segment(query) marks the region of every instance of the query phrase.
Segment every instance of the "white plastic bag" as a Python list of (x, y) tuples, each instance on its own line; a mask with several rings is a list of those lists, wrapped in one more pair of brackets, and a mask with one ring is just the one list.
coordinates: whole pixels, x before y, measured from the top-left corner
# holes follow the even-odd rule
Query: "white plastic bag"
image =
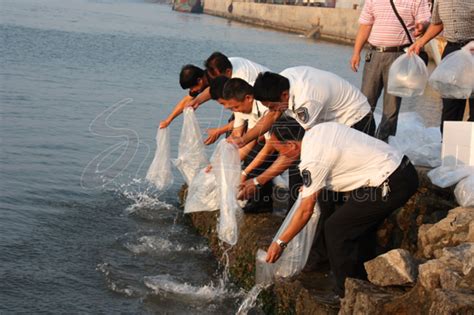
[(218, 222), (218, 235), (219, 239), (231, 245), (236, 245), (238, 238), (238, 228), (239, 222), (243, 216), (243, 212), (237, 200), (238, 188), (240, 183), (241, 167), (238, 150), (234, 145), (227, 142), (223, 138), (218, 144), (211, 161), (212, 169), (215, 175), (217, 188), (219, 197), (220, 215)]
[(423, 94), (428, 78), (428, 72), (425, 64), (421, 58), (418, 55), (405, 53), (396, 59), (392, 64), (389, 71), (387, 86), (387, 92), (390, 94), (402, 97), (406, 97), (419, 96)]
[[(280, 257), (276, 262), (272, 264), (265, 261), (267, 253), (259, 248), (256, 259), (256, 283), (266, 285), (273, 283), (275, 277), (279, 277), (286, 278), (291, 277), (299, 273), (305, 266), (310, 252), (320, 215), (320, 210), (318, 204), (316, 204), (312, 215), (310, 219), (303, 229), (290, 241)], [(301, 203), (301, 195), (299, 195), (295, 203), (280, 227), (273, 240), (276, 241), (289, 225)]]
[[(320, 215), (320, 210), (318, 204), (316, 203), (313, 213), (310, 219), (303, 229), (288, 243), (287, 247), (279, 259), (278, 264), (275, 268), (275, 275), (279, 277), (290, 277), (300, 272), (306, 264), (311, 248), (316, 230)], [(297, 200), (281, 225), (273, 240), (276, 241), (289, 225), (301, 203), (301, 193)]]
[(470, 175), (469, 177), (465, 178), (458, 183), (454, 191), (455, 196), (457, 201), (460, 206), (465, 207), (474, 207), (474, 175)]
[(415, 165), (421, 166), (436, 167), (441, 165), (441, 134), (438, 127), (434, 127), (426, 128), (422, 119), (417, 113), (411, 112), (406, 112), (399, 115), (397, 132), (396, 136), (389, 136), (389, 144), (409, 157), (410, 161)]
[(202, 169), (209, 164), (205, 151), (198, 122), (195, 116), (194, 110), (191, 108), (186, 108), (184, 111), (184, 119), (179, 143), (178, 156), (173, 162), (183, 176), (186, 183), (190, 185), (195, 175)]
[(156, 142), (157, 146), (154, 158), (148, 170), (146, 175), (146, 179), (152, 183), (160, 190), (164, 190), (168, 188), (172, 185), (173, 181), (173, 175), (171, 170), (170, 151), (170, 141), (169, 130), (166, 128), (162, 129), (158, 129), (156, 137)]
[(441, 94), (442, 97), (447, 98), (464, 99), (469, 98), (474, 88), (474, 57), (469, 50), (474, 46), (474, 41), (472, 41), (463, 48), (448, 55), (443, 59), (438, 67), (434, 70), (429, 79), (430, 85)]
[(188, 213), (204, 211), (214, 211), (219, 209), (219, 198), (216, 185), (216, 178), (213, 171), (205, 172), (206, 169), (202, 169), (193, 179), (188, 189), (186, 201), (184, 211), (184, 213)]
[(461, 180), (471, 175), (474, 175), (474, 167), (470, 166), (441, 166), (428, 171), (427, 175), (433, 184), (439, 187), (444, 188), (449, 187), (457, 183)]

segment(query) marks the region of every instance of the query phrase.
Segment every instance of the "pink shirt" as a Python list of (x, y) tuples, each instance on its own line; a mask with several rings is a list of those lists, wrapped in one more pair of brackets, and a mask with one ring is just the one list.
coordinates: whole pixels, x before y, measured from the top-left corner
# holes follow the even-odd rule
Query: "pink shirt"
[[(364, 7), (359, 18), (359, 24), (372, 25), (372, 29), (368, 41), (372, 45), (389, 47), (405, 45), (410, 43), (404, 30), (392, 9), (389, 0), (366, 0)], [(394, 0), (395, 7), (405, 23), (414, 41), (413, 33), (415, 28), (415, 23), (428, 22), (431, 15), (429, 5), (427, 0)]]

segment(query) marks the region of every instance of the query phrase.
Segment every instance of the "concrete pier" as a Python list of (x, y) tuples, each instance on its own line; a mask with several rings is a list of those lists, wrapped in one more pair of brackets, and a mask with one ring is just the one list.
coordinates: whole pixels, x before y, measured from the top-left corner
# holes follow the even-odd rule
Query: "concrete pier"
[(233, 20), (256, 25), (292, 32), (303, 34), (328, 40), (333, 40), (348, 43), (353, 43), (357, 33), (360, 10), (341, 8), (331, 8), (299, 6), (270, 4), (246, 2), (241, 2), (229, 0), (206, 0), (204, 6), (204, 13), (227, 18)]

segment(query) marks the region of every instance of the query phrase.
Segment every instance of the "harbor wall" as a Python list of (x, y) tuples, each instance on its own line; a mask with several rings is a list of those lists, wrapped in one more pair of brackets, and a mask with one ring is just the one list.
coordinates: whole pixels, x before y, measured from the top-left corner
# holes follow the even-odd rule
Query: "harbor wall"
[(227, 18), (233, 20), (256, 25), (292, 32), (304, 34), (310, 37), (319, 37), (323, 39), (332, 40), (348, 43), (353, 43), (357, 33), (360, 10), (341, 8), (330, 8), (272, 4), (243, 2), (238, 2), (230, 0), (206, 0), (204, 3), (204, 13)]

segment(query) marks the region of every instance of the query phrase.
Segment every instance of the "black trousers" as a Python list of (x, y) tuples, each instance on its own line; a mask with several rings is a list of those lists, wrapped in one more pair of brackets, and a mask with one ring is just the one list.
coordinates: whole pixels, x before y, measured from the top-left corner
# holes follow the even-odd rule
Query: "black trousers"
[[(442, 101), (443, 105), (440, 129), (442, 133), (443, 130), (444, 121), (462, 121), (464, 115), (465, 109), (466, 99), (449, 99), (443, 98)], [(443, 59), (449, 54), (460, 49), (463, 46), (458, 45), (448, 42), (443, 53)], [(471, 97), (469, 100), (469, 114), (468, 121), (474, 121), (474, 98)]]
[(390, 191), (387, 196), (382, 196), (382, 187), (362, 187), (351, 192), (343, 205), (329, 216), (324, 225), (324, 231), (328, 255), (331, 269), (336, 279), (336, 292), (342, 297), (344, 293), (344, 282), (347, 277), (360, 278), (366, 278), (363, 263), (375, 257), (375, 232), (378, 226), (395, 210), (403, 206), (416, 191), (418, 187), (418, 176), (416, 170), (409, 160), (405, 157), (399, 167), (389, 176), (388, 181)]

